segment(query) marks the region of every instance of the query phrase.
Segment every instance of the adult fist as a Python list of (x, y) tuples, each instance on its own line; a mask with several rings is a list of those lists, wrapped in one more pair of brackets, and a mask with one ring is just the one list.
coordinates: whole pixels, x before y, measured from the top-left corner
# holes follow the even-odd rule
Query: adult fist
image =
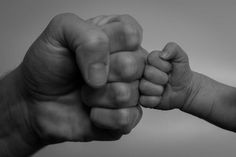
[[(141, 117), (137, 117), (138, 121), (133, 121), (129, 116), (136, 112), (133, 111), (139, 111), (139, 114), (136, 113), (136, 115), (141, 115), (141, 109), (138, 105), (139, 91), (138, 87), (139, 83), (139, 79), (141, 78), (143, 71), (147, 54), (147, 53), (140, 45), (142, 38), (142, 29), (136, 21), (135, 19), (128, 15), (122, 15), (120, 16), (114, 15), (110, 16), (100, 16), (87, 20), (90, 22), (98, 26), (106, 33), (109, 38), (111, 42), (110, 51), (110, 71), (108, 79), (108, 83), (102, 88), (94, 89), (85, 84), (82, 89), (82, 96), (81, 96), (83, 103), (92, 108), (91, 117), (92, 121), (96, 121), (95, 125), (99, 124), (99, 127), (106, 127), (111, 124), (113, 124), (112, 128), (124, 133), (129, 133), (133, 127), (137, 124)], [(106, 116), (111, 114), (115, 115), (114, 110), (119, 110), (119, 114), (123, 114), (124, 118), (114, 123), (114, 119), (107, 118)], [(123, 38), (116, 38), (120, 36)]]
[[(142, 114), (140, 107), (137, 106), (138, 88), (137, 80), (141, 77), (145, 60), (145, 51), (140, 46), (142, 35), (141, 28), (133, 18), (127, 15), (121, 16), (114, 16), (102, 25), (98, 25), (91, 20), (85, 21), (73, 14), (62, 14), (53, 18), (51, 22), (37, 40), (33, 44), (28, 51), (23, 62), (18, 69), (20, 78), (23, 83), (22, 86), (23, 96), (26, 103), (26, 116), (27, 125), (43, 143), (49, 144), (64, 141), (118, 140), (123, 134), (128, 133), (137, 123), (140, 119)], [(98, 97), (99, 93), (103, 97)]]

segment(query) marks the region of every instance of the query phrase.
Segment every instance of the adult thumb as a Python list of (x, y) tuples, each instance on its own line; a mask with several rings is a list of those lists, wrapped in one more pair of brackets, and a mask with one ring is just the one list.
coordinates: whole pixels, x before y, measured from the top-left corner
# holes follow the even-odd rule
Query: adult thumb
[(109, 40), (107, 36), (100, 28), (85, 21), (74, 14), (66, 13), (67, 14), (62, 14), (55, 16), (49, 25), (47, 31), (50, 37), (54, 39), (55, 41), (71, 51), (73, 55), (69, 54), (68, 55), (74, 56), (79, 69), (86, 83), (91, 86), (96, 88), (102, 86), (106, 83), (108, 75), (109, 69)]

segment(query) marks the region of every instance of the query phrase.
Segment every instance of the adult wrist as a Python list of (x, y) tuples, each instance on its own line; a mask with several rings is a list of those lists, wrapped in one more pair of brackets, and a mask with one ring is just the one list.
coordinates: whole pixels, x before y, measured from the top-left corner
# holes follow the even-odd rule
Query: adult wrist
[(21, 77), (21, 71), (20, 66), (13, 71), (6, 75), (0, 82), (0, 140), (0, 156), (19, 157), (23, 157), (28, 156), (32, 154), (38, 150), (43, 147), (43, 145), (37, 136), (34, 132), (30, 124), (27, 103), (25, 100), (24, 84)]

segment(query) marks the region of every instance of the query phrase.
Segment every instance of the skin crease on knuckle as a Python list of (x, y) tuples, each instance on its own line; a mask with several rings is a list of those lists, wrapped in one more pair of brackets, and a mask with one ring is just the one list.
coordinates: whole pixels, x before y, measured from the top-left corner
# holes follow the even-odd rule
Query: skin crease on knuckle
[(141, 41), (138, 29), (133, 27), (131, 24), (125, 24), (124, 27), (124, 32), (126, 41), (127, 47), (129, 47), (133, 49), (136, 49), (139, 45)]
[(117, 123), (120, 128), (124, 128), (125, 131), (129, 126), (130, 122), (130, 112), (127, 110), (119, 110), (118, 114), (117, 115)]
[(178, 44), (174, 42), (169, 42), (165, 47), (166, 50), (167, 48), (169, 54), (170, 53), (175, 53), (175, 56), (173, 57), (179, 57), (177, 58), (176, 58), (175, 62), (179, 62), (186, 63), (188, 64), (189, 61), (188, 56)]
[(119, 112), (117, 112), (116, 119), (117, 117), (116, 122), (118, 127), (119, 125), (120, 130), (123, 134), (127, 134), (130, 133), (135, 124), (137, 123), (139, 115), (139, 111), (135, 108), (131, 108), (127, 109), (119, 110)]
[[(103, 59), (108, 57), (109, 45), (109, 39), (107, 35), (98, 27), (92, 25), (88, 25), (86, 29), (86, 34), (85, 31), (79, 41), (76, 35), (75, 37), (72, 33), (70, 38), (65, 35), (66, 32), (63, 31), (67, 31), (68, 27), (75, 27), (75, 25), (79, 26), (80, 21), (84, 21), (81, 19), (76, 15), (72, 13), (64, 13), (62, 14), (56, 15), (51, 21), (48, 27), (47, 28), (47, 32), (55, 32), (55, 29), (61, 29), (56, 32), (62, 32), (61, 34), (59, 33), (55, 34), (57, 36), (53, 37), (56, 39), (65, 40), (71, 40), (70, 43), (63, 41), (58, 41), (60, 42), (67, 43), (69, 47), (73, 47), (70, 49), (74, 49), (77, 52), (82, 51), (86, 51), (86, 53), (76, 53), (77, 57), (77, 59), (82, 58), (86, 59), (89, 62), (95, 62), (103, 60)], [(100, 52), (102, 48), (102, 50), (107, 50), (107, 53), (106, 51), (102, 51), (103, 54), (99, 53), (101, 55), (94, 55), (94, 50), (95, 50), (99, 47)], [(85, 61), (79, 61), (78, 63), (80, 67), (81, 67), (85, 66), (81, 64)], [(106, 60), (104, 60), (104, 65), (108, 64)], [(49, 34), (54, 36), (54, 35), (53, 33)], [(92, 61), (90, 61), (91, 59), (92, 57)], [(87, 64), (91, 64), (93, 63), (89, 63)], [(65, 39), (68, 38), (70, 39)]]
[[(71, 24), (71, 21), (74, 21), (79, 19), (81, 20), (83, 20), (79, 18), (76, 14), (70, 13), (61, 13), (63, 14), (59, 14), (53, 17), (49, 24), (47, 28), (47, 32), (51, 32), (49, 33), (55, 32), (59, 32), (64, 31), (62, 30), (69, 25), (67, 24)], [(55, 30), (55, 29), (59, 29), (60, 30)], [(54, 34), (57, 35), (59, 34)]]
[(158, 51), (154, 51), (150, 53), (147, 58), (147, 62), (152, 65), (153, 64), (156, 62), (157, 62), (161, 59), (159, 58), (160, 52)]
[(147, 80), (155, 82), (159, 84), (162, 84), (163, 85), (167, 83), (168, 81), (168, 75), (165, 73), (159, 70), (152, 66), (149, 66), (149, 65), (145, 67), (145, 70), (144, 75)]
[(120, 61), (122, 68), (121, 75), (125, 78), (136, 79), (134, 78), (133, 78), (138, 71), (137, 66), (136, 59), (131, 55), (127, 55), (125, 56), (120, 56)]
[(117, 81), (125, 81), (127, 82), (136, 80), (141, 78), (142, 75), (145, 67), (146, 55), (143, 49), (140, 49), (134, 52), (124, 52), (113, 54), (112, 53), (111, 60), (111, 69), (110, 67), (112, 77), (121, 79)]
[(108, 129), (115, 130), (123, 134), (128, 134), (140, 118), (142, 114), (137, 108), (138, 107), (133, 107), (131, 108), (127, 108), (111, 110), (108, 110), (100, 108), (93, 109), (91, 112), (91, 118), (94, 124), (99, 127)]
[(160, 99), (162, 99), (158, 96), (141, 96), (140, 99), (140, 104), (145, 107), (152, 108), (156, 107), (160, 102)]
[(122, 86), (117, 86), (119, 90), (118, 89), (118, 93), (116, 90), (116, 105), (119, 107), (129, 107), (136, 106), (138, 103), (139, 92), (138, 89), (139, 82), (137, 81), (132, 82), (127, 84), (124, 84), (122, 88)]
[(113, 91), (114, 95), (113, 95), (115, 103), (118, 106), (123, 106), (123, 105), (128, 103), (130, 99), (131, 95), (131, 91), (129, 87), (125, 84), (119, 83), (117, 85), (116, 83), (114, 87), (113, 85)]
[(143, 78), (140, 82), (140, 84), (139, 88), (141, 93), (145, 95), (153, 95), (160, 96), (162, 94), (164, 89), (163, 90), (163, 86), (159, 85), (156, 85), (144, 79)]
[(142, 28), (133, 17), (127, 14), (123, 14), (125, 15), (110, 16), (112, 17), (106, 22), (109, 23), (114, 22), (118, 22), (122, 23), (123, 28), (124, 38), (126, 41), (127, 46), (128, 48), (133, 50), (137, 48), (140, 44), (142, 40)]
[[(89, 56), (87, 57), (92, 57), (89, 55), (93, 55), (94, 58), (95, 57), (97, 56), (92, 54), (94, 53), (94, 49), (95, 50), (99, 47), (103, 47), (107, 48), (107, 52), (108, 50), (109, 40), (106, 34), (101, 31), (94, 29), (90, 29), (87, 33), (86, 31), (86, 35), (83, 40), (81, 44), (82, 45), (87, 49), (88, 49), (87, 53), (82, 53), (80, 54), (87, 55)], [(97, 60), (101, 60), (101, 58), (97, 58)], [(106, 54), (107, 56), (107, 53), (104, 53), (104, 55)], [(101, 57), (105, 57), (103, 56), (98, 56)], [(93, 51), (88, 51), (91, 50)], [(86, 56), (85, 58), (87, 58)], [(89, 53), (90, 52), (92, 53)]]
[(137, 104), (138, 99), (139, 95), (138, 88), (138, 81), (136, 80), (137, 81), (127, 83), (117, 82), (108, 83), (107, 85), (102, 88), (96, 89), (92, 88), (88, 86), (84, 86), (82, 91), (81, 94), (81, 98), (84, 104), (91, 107), (103, 107), (115, 109), (120, 108), (136, 106)]
[[(120, 53), (112, 54), (110, 60), (110, 71), (109, 78), (108, 80), (113, 82), (114, 81), (123, 81), (128, 82), (133, 81), (140, 78), (141, 77), (144, 66), (144, 63), (137, 61), (142, 59), (136, 57), (132, 52), (122, 52)], [(134, 53), (136, 53), (135, 51)]]
[(131, 16), (129, 14), (125, 14), (120, 16), (119, 16), (121, 20), (122, 18), (124, 22), (125, 21), (130, 24), (134, 26), (135, 29), (136, 27), (137, 35), (139, 35), (139, 38), (137, 38), (141, 40), (138, 42), (141, 42), (142, 38), (143, 30), (139, 23)]
[(171, 68), (172, 70), (172, 66), (169, 62), (162, 60), (160, 57), (160, 53), (162, 52), (158, 51), (153, 51), (148, 55), (147, 60), (147, 62), (148, 64), (153, 66), (159, 69), (164, 72), (168, 72), (166, 73), (170, 72)]

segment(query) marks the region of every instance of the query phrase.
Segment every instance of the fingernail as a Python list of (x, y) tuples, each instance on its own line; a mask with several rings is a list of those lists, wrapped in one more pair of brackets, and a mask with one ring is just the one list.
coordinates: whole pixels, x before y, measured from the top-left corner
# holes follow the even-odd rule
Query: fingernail
[(169, 54), (165, 51), (161, 51), (160, 56), (161, 58), (166, 59), (167, 59), (168, 55)]
[(90, 85), (95, 86), (101, 86), (105, 84), (107, 80), (107, 68), (105, 64), (106, 63), (97, 63), (90, 65), (88, 74), (88, 78)]

